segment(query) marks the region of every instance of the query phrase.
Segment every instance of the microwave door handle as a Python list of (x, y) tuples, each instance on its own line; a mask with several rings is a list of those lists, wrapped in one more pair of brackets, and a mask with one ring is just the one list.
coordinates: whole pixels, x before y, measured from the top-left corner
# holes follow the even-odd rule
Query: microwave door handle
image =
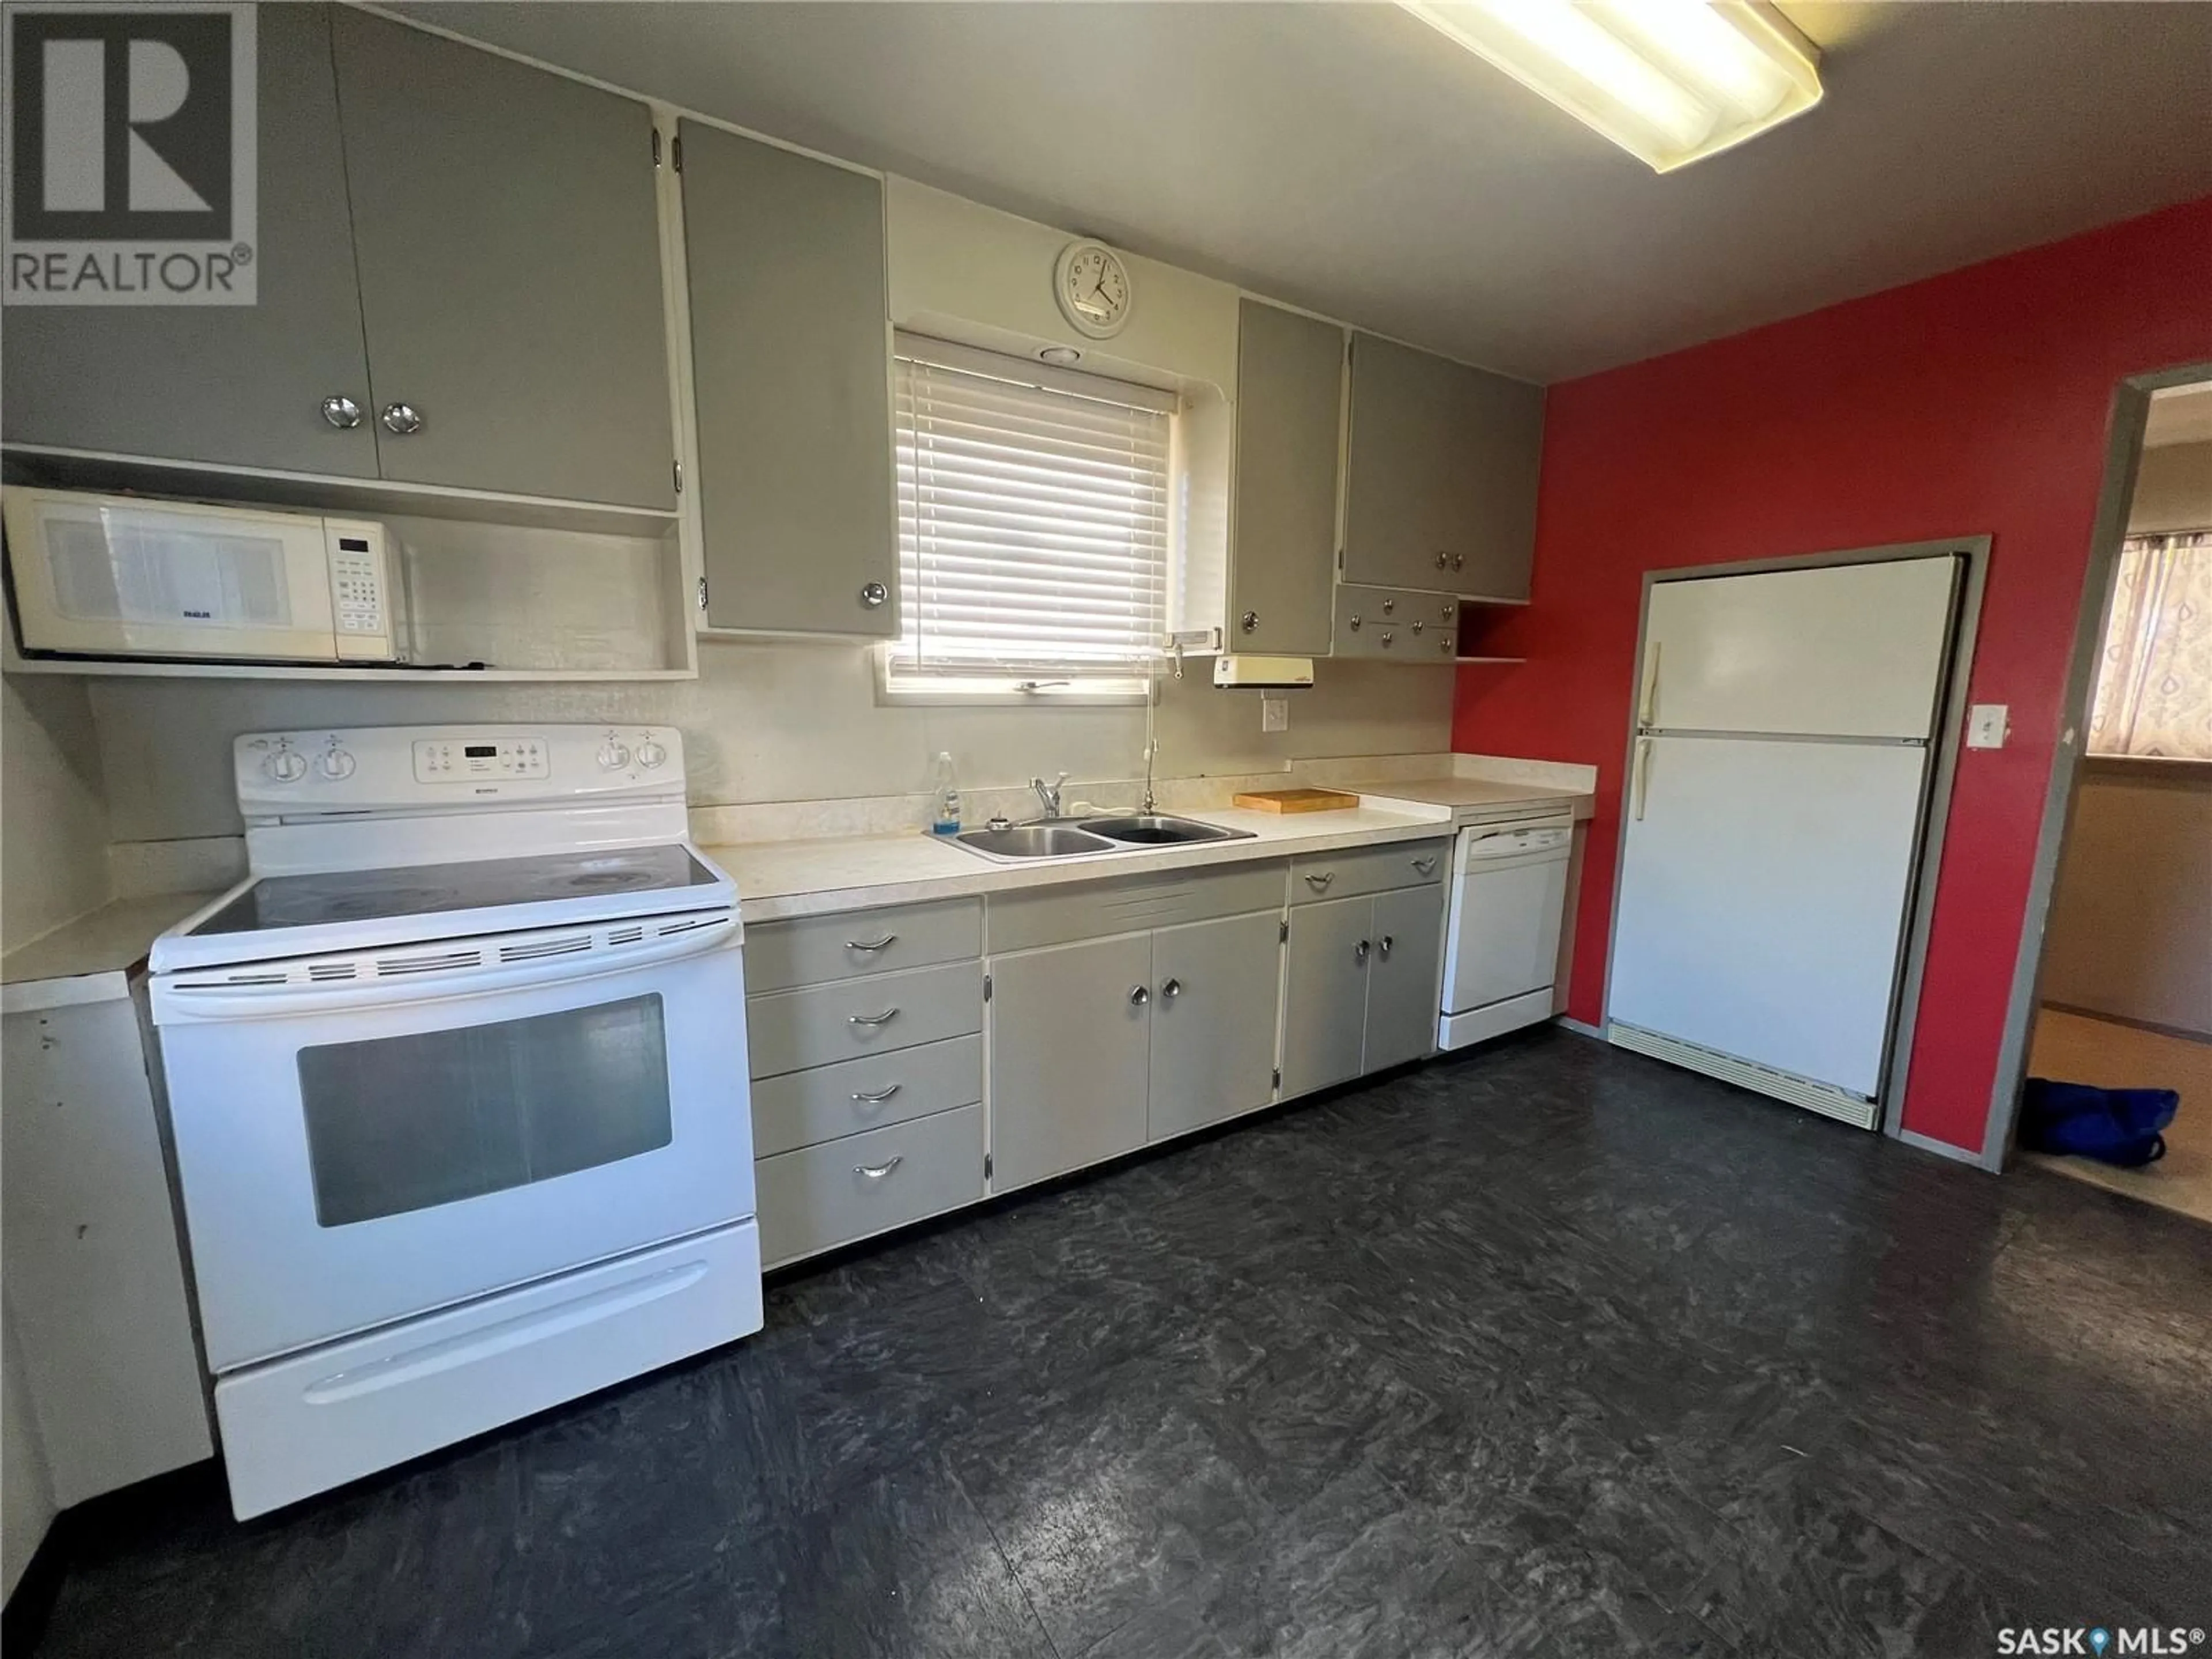
[[(282, 1014), (351, 1011), (586, 981), (650, 966), (671, 963), (736, 945), (741, 936), (738, 918), (731, 914), (672, 938), (582, 956), (561, 956), (492, 967), (330, 984), (228, 985), (192, 981), (196, 969), (155, 987), (166, 1019), (173, 1022), (266, 1018)], [(411, 946), (392, 946), (380, 955), (437, 948), (436, 941), (421, 941)], [(250, 973), (255, 965), (247, 963), (230, 971)]]

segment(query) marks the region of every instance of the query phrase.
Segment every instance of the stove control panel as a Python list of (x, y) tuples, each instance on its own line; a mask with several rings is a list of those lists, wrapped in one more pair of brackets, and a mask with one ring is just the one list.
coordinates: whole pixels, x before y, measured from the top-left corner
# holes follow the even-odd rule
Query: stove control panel
[(550, 775), (547, 742), (538, 736), (473, 738), (465, 736), (416, 739), (412, 745), (415, 775), (419, 781), (429, 783), (488, 779), (544, 779)]

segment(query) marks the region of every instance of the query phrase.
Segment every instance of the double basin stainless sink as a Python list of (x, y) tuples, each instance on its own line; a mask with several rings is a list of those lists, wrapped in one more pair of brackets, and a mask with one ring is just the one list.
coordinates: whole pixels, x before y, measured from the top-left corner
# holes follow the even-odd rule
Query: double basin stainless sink
[(1149, 848), (1253, 838), (1252, 833), (1161, 814), (1126, 814), (1052, 821), (964, 831), (952, 837), (958, 844), (988, 859), (1009, 862), (1139, 850)]

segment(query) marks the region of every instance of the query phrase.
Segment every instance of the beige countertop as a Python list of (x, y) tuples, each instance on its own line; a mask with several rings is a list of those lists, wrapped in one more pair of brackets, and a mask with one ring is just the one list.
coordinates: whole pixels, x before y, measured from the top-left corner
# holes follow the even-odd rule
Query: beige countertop
[(702, 849), (737, 883), (746, 923), (1073, 882), (1079, 882), (1448, 836), (1453, 829), (1449, 811), (1440, 805), (1411, 803), (1387, 809), (1371, 806), (1328, 812), (1279, 814), (1241, 809), (1209, 810), (1181, 816), (1253, 833), (1253, 839), (1001, 864), (918, 831), (886, 836), (708, 845)]
[(208, 902), (214, 895), (197, 892), (143, 896), (114, 901), (0, 957), (0, 984), (5, 987), (4, 1009), (10, 1012), (124, 997), (129, 994), (129, 975), (143, 961), (153, 940), (170, 926)]
[(1416, 779), (1346, 783), (1334, 786), (1360, 794), (1364, 804), (1388, 811), (1424, 805), (1450, 809), (1456, 823), (1474, 823), (1547, 809), (1571, 812), (1577, 819), (1589, 817), (1595, 801), (1590, 793), (1563, 787), (1502, 781), (1461, 776), (1439, 775)]

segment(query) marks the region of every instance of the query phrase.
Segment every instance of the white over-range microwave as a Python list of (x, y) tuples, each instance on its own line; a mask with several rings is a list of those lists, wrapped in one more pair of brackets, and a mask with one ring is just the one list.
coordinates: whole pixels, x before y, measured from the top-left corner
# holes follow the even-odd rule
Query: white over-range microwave
[(318, 663), (389, 660), (394, 657), (394, 592), (384, 526), (322, 515), (9, 486), (4, 492), (4, 524), (20, 644), (27, 651), (98, 656)]

